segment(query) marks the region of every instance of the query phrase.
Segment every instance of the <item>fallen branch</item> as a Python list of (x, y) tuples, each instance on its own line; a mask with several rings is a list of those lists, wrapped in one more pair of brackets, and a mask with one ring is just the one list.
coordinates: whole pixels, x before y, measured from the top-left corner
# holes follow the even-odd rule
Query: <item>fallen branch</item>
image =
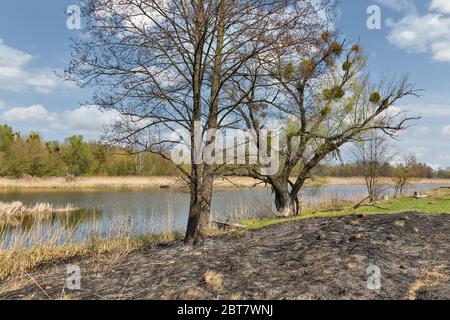
[(371, 198), (367, 197), (365, 198), (355, 205), (354, 204), (353, 209), (355, 209), (355, 210), (361, 207), (362, 205), (363, 207), (363, 203)]
[(355, 205), (353, 207), (354, 211), (355, 210), (362, 207), (373, 207), (384, 210), (388, 210), (388, 208), (382, 207), (378, 205), (374, 202), (369, 203), (365, 204), (363, 203), (371, 198), (367, 197)]
[(227, 222), (216, 221), (212, 221), (212, 223), (217, 225), (219, 229), (236, 228), (244, 228), (246, 227), (240, 224), (232, 223), (231, 223), (227, 221)]

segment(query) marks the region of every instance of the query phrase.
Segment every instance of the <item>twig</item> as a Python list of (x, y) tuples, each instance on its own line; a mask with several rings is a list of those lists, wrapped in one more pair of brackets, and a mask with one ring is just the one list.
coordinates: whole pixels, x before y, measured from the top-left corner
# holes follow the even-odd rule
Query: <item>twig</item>
[(49, 299), (51, 300), (51, 298), (48, 294), (38, 283), (34, 278), (23, 269), (22, 269), (25, 274), (34, 282), (37, 286), (48, 298)]
[(136, 262), (124, 286), (122, 289), (121, 293), (118, 299), (118, 300), (122, 300), (121, 299), (126, 288), (127, 287), (132, 275), (133, 274), (136, 267), (138, 263)]

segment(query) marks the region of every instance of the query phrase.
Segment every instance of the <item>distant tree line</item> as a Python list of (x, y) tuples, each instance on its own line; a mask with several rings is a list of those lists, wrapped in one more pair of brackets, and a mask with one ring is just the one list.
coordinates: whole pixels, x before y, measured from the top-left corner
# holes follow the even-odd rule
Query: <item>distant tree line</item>
[[(15, 132), (9, 125), (0, 125), (0, 176), (17, 178), (25, 176), (45, 177), (54, 176), (174, 176), (180, 174), (176, 166), (156, 155), (149, 153), (134, 154), (131, 149), (112, 147), (97, 141), (85, 141), (82, 136), (78, 135), (67, 137), (64, 142), (52, 141), (45, 141), (38, 132), (25, 135)], [(325, 162), (318, 165), (313, 171), (313, 176), (349, 177), (364, 176), (364, 164), (356, 162), (339, 164)], [(450, 168), (436, 170), (412, 157), (408, 162), (408, 174), (415, 178), (450, 178)], [(404, 164), (394, 165), (387, 162), (380, 165), (379, 176), (396, 178), (403, 175), (406, 169)]]
[[(353, 162), (352, 163), (336, 164), (319, 164), (314, 170), (314, 175), (317, 176), (346, 177), (359, 177), (364, 176), (364, 167), (363, 163)], [(412, 171), (414, 178), (441, 178), (450, 179), (450, 168), (436, 170), (424, 163), (422, 163), (416, 160), (413, 165)], [(397, 177), (401, 175), (404, 170), (404, 165), (401, 163), (396, 165), (386, 162), (381, 165), (379, 171), (379, 176), (384, 177)]]
[(81, 135), (70, 136), (62, 142), (56, 141), (45, 141), (40, 134), (35, 132), (25, 135), (15, 132), (9, 125), (0, 125), (0, 176), (18, 178), (26, 176), (42, 177), (57, 176), (134, 176), (175, 175), (179, 173), (174, 165), (150, 153), (135, 154), (130, 150), (123, 148), (111, 147), (100, 142), (90, 141), (85, 141)]

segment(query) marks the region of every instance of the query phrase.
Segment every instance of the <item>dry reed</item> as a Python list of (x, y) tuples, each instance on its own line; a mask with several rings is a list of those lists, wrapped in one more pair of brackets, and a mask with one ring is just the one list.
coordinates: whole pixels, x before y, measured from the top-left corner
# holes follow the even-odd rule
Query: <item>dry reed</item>
[[(49, 189), (59, 191), (56, 189), (154, 189), (158, 189), (162, 186), (179, 187), (184, 187), (179, 177), (152, 177), (78, 177), (72, 181), (67, 181), (67, 179), (62, 177), (36, 178), (28, 179), (16, 179), (0, 178), (0, 189), (9, 190), (7, 189), (30, 190)], [(357, 185), (364, 184), (364, 179), (360, 177), (347, 178), (327, 177), (318, 179), (314, 182), (308, 181), (307, 186), (311, 187), (319, 185)], [(252, 178), (242, 177), (230, 177), (226, 179), (216, 179), (215, 184), (215, 188), (235, 188), (236, 186), (247, 187), (254, 187), (257, 181)], [(450, 179), (418, 179), (414, 183), (427, 184), (450, 184)], [(380, 183), (391, 185), (396, 184), (391, 178), (382, 178)], [(257, 187), (264, 187), (264, 185), (260, 185)]]
[(0, 226), (8, 226), (18, 225), (27, 217), (31, 217), (38, 220), (45, 218), (50, 215), (57, 213), (57, 214), (70, 213), (79, 209), (74, 206), (70, 204), (63, 207), (56, 207), (48, 203), (37, 203), (31, 206), (27, 206), (18, 200), (14, 202), (8, 203), (0, 202)]

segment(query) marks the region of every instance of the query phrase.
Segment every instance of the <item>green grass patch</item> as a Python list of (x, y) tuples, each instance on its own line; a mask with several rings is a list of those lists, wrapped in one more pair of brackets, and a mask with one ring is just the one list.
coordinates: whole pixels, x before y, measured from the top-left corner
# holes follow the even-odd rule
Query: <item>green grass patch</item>
[(259, 229), (276, 224), (291, 221), (297, 221), (311, 218), (324, 217), (334, 217), (365, 214), (365, 215), (388, 214), (398, 214), (408, 212), (417, 212), (429, 214), (450, 214), (450, 188), (440, 188), (429, 193), (431, 197), (420, 199), (416, 199), (412, 197), (407, 197), (384, 201), (380, 201), (376, 203), (377, 207), (373, 206), (366, 206), (355, 209), (349, 207), (339, 210), (316, 211), (306, 212), (299, 216), (291, 218), (270, 218), (258, 220), (247, 220), (242, 222), (243, 225), (250, 229)]

